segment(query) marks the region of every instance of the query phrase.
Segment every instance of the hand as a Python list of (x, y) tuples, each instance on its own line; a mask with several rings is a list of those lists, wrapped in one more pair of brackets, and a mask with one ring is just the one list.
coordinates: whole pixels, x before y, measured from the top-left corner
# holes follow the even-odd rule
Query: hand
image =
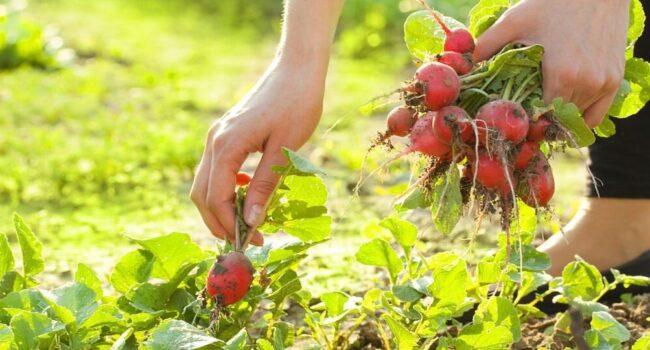
[[(311, 68), (309, 63), (304, 62), (300, 64), (274, 64), (260, 80), (252, 92), (229, 111), (210, 128), (204, 152), (195, 177), (191, 192), (191, 198), (198, 208), (203, 219), (213, 234), (217, 237), (234, 241), (235, 213), (234, 206), (236, 175), (249, 154), (256, 152), (263, 153), (249, 187), (244, 209), (244, 219), (249, 226), (256, 227), (262, 223), (265, 217), (265, 208), (269, 197), (275, 188), (280, 176), (272, 172), (272, 166), (286, 164), (281, 147), (296, 149), (305, 143), (316, 128), (321, 114), (325, 74)], [(260, 246), (263, 242), (263, 236), (256, 230), (250, 243)]]
[(479, 60), (484, 60), (495, 54), (508, 43), (515, 42), (527, 45), (540, 44), (545, 48), (543, 63), (543, 84), (544, 98), (547, 103), (557, 97), (562, 97), (565, 102), (569, 101), (576, 104), (583, 114), (586, 123), (591, 127), (597, 126), (605, 116), (613, 101), (624, 73), (625, 61), (626, 38), (629, 16), (629, 0), (523, 0), (504, 14), (495, 25), (478, 38), (475, 54)]

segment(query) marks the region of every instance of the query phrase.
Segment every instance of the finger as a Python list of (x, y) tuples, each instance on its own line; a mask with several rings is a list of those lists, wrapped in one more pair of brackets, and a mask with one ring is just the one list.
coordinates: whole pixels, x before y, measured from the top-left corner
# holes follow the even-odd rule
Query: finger
[(549, 57), (545, 57), (542, 63), (543, 79), (542, 83), (543, 87), (543, 98), (546, 103), (551, 103), (556, 98), (562, 98), (564, 103), (568, 103), (572, 101), (573, 89), (574, 83), (577, 78), (577, 73), (568, 69), (560, 69), (553, 63), (554, 61), (550, 55)]
[(597, 126), (603, 120), (610, 108), (616, 95), (616, 90), (615, 92), (608, 94), (586, 109), (583, 115), (586, 123), (589, 127), (593, 128)]
[(235, 240), (235, 197), (236, 175), (248, 155), (244, 149), (218, 144), (215, 142), (211, 164), (206, 201), (208, 211), (220, 224), (225, 230), (225, 234), (231, 242)]
[(512, 42), (517, 38), (517, 28), (513, 25), (512, 16), (505, 14), (491, 27), (482, 34), (477, 40), (476, 47), (474, 53), (474, 60), (477, 62), (483, 61), (491, 57), (503, 48), (503, 47)]
[(190, 194), (192, 200), (196, 206), (204, 222), (212, 234), (216, 237), (221, 239), (225, 239), (225, 230), (215, 217), (211, 214), (207, 208), (206, 198), (210, 171), (210, 161), (211, 153), (209, 149), (207, 149), (198, 167)]
[(248, 225), (256, 227), (262, 224), (266, 215), (266, 209), (269, 198), (274, 191), (279, 180), (280, 176), (272, 171), (273, 166), (284, 165), (286, 162), (279, 145), (274, 147), (269, 145), (260, 161), (250, 184), (244, 207), (245, 219)]

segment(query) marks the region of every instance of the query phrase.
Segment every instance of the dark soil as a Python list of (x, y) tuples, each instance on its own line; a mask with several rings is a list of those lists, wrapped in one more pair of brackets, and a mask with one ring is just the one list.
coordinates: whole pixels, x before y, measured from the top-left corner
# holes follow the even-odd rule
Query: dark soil
[[(558, 314), (541, 319), (531, 319), (522, 325), (522, 340), (511, 348), (516, 350), (536, 349), (545, 347), (549, 350), (562, 350), (568, 348), (577, 348), (572, 334), (558, 331), (554, 331), (554, 325)], [(631, 332), (631, 338), (625, 345), (625, 349), (630, 349), (632, 345), (650, 329), (650, 293), (633, 297), (629, 303), (622, 302), (609, 305), (611, 314)], [(381, 339), (378, 334), (375, 324), (366, 322), (355, 333), (351, 338), (349, 350), (383, 349)], [(584, 329), (589, 329), (589, 319), (584, 322)], [(449, 332), (453, 333), (458, 329), (454, 329)]]
[[(513, 347), (515, 349), (536, 349), (540, 347), (546, 347), (550, 350), (560, 350), (569, 347), (575, 347), (575, 343), (573, 339), (573, 335), (557, 331), (553, 332), (553, 326), (555, 322), (557, 315), (553, 315), (543, 319), (537, 319), (531, 320), (522, 325), (522, 340)], [(610, 313), (622, 324), (630, 331), (631, 335), (630, 341), (626, 344), (626, 348), (629, 348), (650, 329), (650, 299), (650, 293), (633, 297), (629, 304), (625, 303), (616, 303), (610, 306)], [(588, 320), (585, 320), (586, 328), (588, 329)]]

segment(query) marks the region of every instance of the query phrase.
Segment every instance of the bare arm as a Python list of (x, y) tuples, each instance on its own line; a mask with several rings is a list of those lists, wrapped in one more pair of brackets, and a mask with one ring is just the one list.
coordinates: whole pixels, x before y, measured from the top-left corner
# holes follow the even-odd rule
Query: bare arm
[(497, 52), (502, 47), (511, 42), (519, 42), (525, 44), (542, 44), (545, 48), (545, 55), (543, 63), (543, 79), (544, 97), (547, 102), (554, 97), (561, 97), (566, 101), (574, 102), (584, 113), (585, 122), (592, 127), (598, 125), (606, 114), (615, 96), (624, 72), (625, 59), (626, 37), (629, 18), (629, 0), (524, 0), (505, 13), (495, 25), (478, 38), (476, 53), (480, 59), (485, 59)]
[[(285, 20), (277, 55), (265, 73), (258, 81), (252, 91), (210, 127), (204, 152), (195, 177), (191, 192), (191, 197), (207, 226), (216, 237), (234, 240), (234, 203), (236, 175), (249, 154), (257, 152), (264, 153), (252, 179), (244, 209), (245, 221), (252, 226), (258, 226), (264, 218), (264, 207), (279, 178), (271, 170), (271, 166), (285, 163), (281, 150), (284, 146), (295, 150), (303, 145), (315, 130), (320, 118), (331, 43), (344, 0), (287, 0), (285, 4)], [(259, 245), (264, 241), (260, 233), (255, 233), (251, 242)]]

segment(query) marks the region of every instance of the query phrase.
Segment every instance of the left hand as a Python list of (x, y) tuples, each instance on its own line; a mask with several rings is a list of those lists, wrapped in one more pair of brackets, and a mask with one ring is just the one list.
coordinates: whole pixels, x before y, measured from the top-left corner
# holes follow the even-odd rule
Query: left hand
[(478, 38), (475, 55), (478, 60), (484, 60), (492, 56), (508, 43), (515, 42), (527, 45), (539, 44), (544, 46), (545, 52), (542, 64), (544, 100), (548, 103), (557, 97), (562, 97), (565, 102), (574, 102), (582, 112), (586, 123), (591, 127), (597, 126), (606, 115), (615, 97), (624, 73), (626, 41), (629, 16), (629, 0), (523, 0), (503, 14), (499, 21)]

